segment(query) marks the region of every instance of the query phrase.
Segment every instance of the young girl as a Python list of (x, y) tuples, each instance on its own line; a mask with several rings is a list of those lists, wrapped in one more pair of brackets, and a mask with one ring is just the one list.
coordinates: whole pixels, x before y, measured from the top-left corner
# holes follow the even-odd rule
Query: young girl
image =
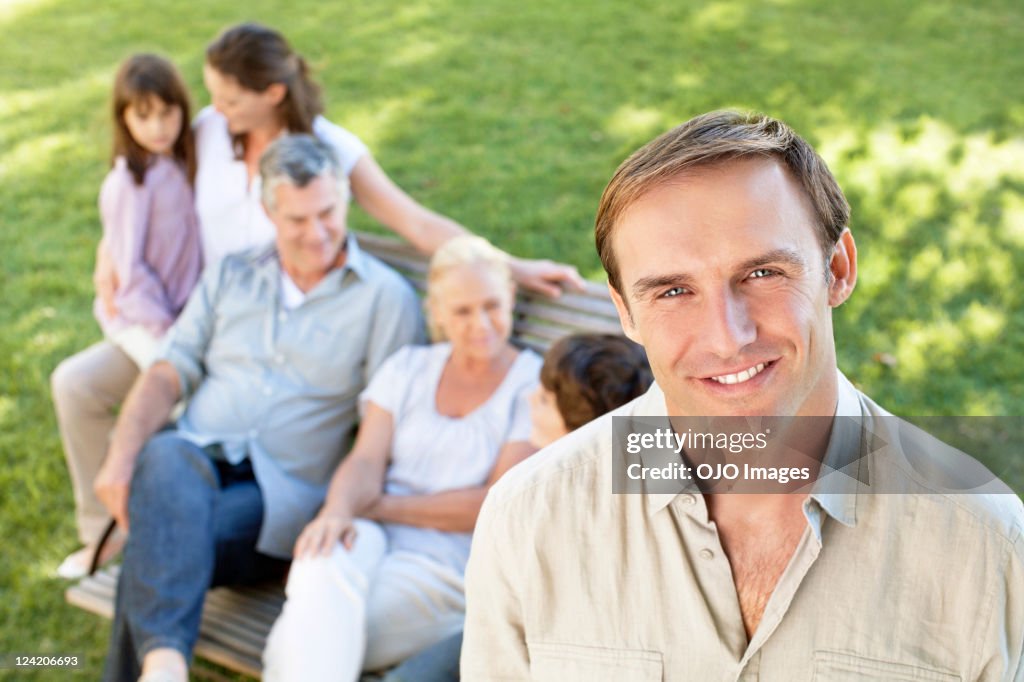
[[(99, 205), (104, 234), (96, 258), (110, 262), (97, 266), (97, 272), (112, 273), (113, 280), (96, 278), (97, 297), (93, 309), (105, 339), (60, 363), (51, 378), (57, 418), (74, 488), (78, 534), (85, 547), (69, 556), (56, 571), (61, 577), (72, 578), (83, 575), (109, 516), (92, 491), (92, 483), (103, 461), (115, 419), (114, 408), (122, 402), (136, 377), (154, 359), (160, 338), (179, 314), (201, 271), (200, 245), (191, 184), (196, 169), (190, 121), (189, 100), (183, 81), (171, 63), (153, 54), (138, 54), (127, 59), (117, 72), (112, 99), (114, 129), (113, 166), (101, 187)], [(119, 551), (121, 541), (114, 539), (107, 544), (107, 560)]]

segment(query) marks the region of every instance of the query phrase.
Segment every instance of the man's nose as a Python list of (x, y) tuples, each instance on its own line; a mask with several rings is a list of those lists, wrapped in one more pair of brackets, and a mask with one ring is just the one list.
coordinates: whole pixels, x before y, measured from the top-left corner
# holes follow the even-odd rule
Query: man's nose
[(705, 349), (723, 359), (735, 358), (743, 348), (755, 341), (757, 333), (756, 325), (750, 314), (748, 301), (731, 288), (727, 288), (709, 295), (703, 303), (704, 311), (701, 327), (697, 330), (703, 340)]
[(327, 225), (325, 220), (319, 217), (315, 217), (312, 222), (312, 234), (315, 239), (322, 241), (328, 241), (330, 238), (329, 226)]

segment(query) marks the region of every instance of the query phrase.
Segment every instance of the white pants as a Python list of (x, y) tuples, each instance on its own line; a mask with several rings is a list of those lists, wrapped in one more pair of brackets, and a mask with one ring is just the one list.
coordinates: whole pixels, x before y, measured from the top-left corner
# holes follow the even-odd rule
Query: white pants
[(385, 532), (374, 522), (356, 520), (357, 537), (351, 552), (338, 544), (331, 556), (294, 561), (287, 584), (285, 605), (268, 638), (264, 655), (264, 680), (269, 682), (308, 681), (355, 682), (362, 670), (377, 670), (389, 667), (462, 630), (465, 606), (462, 575), (419, 554), (399, 551), (387, 553)]

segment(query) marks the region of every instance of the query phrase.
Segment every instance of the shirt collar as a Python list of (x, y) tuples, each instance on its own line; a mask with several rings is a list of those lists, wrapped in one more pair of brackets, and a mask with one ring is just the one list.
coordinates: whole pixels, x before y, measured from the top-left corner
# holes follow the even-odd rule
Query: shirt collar
[(335, 288), (340, 288), (348, 273), (352, 273), (361, 280), (366, 280), (368, 276), (367, 256), (362, 251), (354, 235), (350, 230), (347, 234), (345, 243), (346, 257), (343, 265), (330, 271), (320, 283), (310, 293), (314, 292), (326, 283), (330, 283)]
[(345, 263), (340, 270), (350, 270), (361, 279), (365, 281), (368, 277), (368, 267), (366, 254), (362, 251), (354, 234), (350, 230), (346, 237), (346, 246), (347, 254)]
[[(340, 267), (332, 269), (316, 287), (305, 294), (307, 300), (317, 292), (322, 290), (333, 291), (341, 287), (347, 273), (351, 272), (361, 280), (367, 280), (369, 273), (368, 257), (360, 248), (354, 235), (348, 231), (345, 244), (346, 256), (344, 264)], [(262, 250), (257, 253), (254, 261), (260, 269), (263, 277), (276, 285), (279, 280), (281, 268), (276, 245), (276, 241), (272, 241)], [(325, 284), (332, 288), (324, 289)]]
[[(852, 527), (856, 522), (857, 487), (859, 481), (866, 481), (868, 460), (865, 449), (867, 442), (862, 433), (863, 411), (859, 392), (838, 369), (838, 395), (836, 416), (845, 418), (833, 420), (833, 425), (823, 462), (823, 472), (813, 487), (805, 508), (809, 523), (820, 541), (821, 535), (821, 517), (815, 510), (820, 509), (843, 524)], [(662, 417), (668, 416), (663, 392), (656, 381), (637, 404), (635, 414)], [(680, 492), (645, 493), (648, 516), (654, 515), (666, 507), (681, 494), (699, 494), (699, 491), (688, 490)]]
[(838, 380), (838, 396), (836, 413), (821, 469), (805, 505), (805, 514), (819, 541), (821, 540), (821, 516), (811, 511), (813, 504), (833, 518), (851, 528), (856, 525), (857, 492), (858, 482), (867, 480), (868, 459), (865, 449), (868, 444), (863, 433), (863, 411), (859, 392), (837, 368)]
[[(666, 426), (670, 426), (667, 419), (668, 415), (664, 393), (655, 380), (649, 389), (638, 401), (634, 414), (658, 418), (662, 417), (666, 418)], [(685, 492), (650, 492), (645, 494), (648, 516), (652, 516), (667, 507), (672, 501)]]

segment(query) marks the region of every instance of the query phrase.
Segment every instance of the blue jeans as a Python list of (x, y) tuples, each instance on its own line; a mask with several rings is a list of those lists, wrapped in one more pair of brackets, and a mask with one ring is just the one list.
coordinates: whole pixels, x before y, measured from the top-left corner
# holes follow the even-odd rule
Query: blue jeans
[(385, 675), (382, 682), (456, 682), (460, 679), (459, 674), (459, 663), (463, 634), (459, 633), (439, 642), (405, 661)]
[(263, 500), (248, 459), (236, 466), (210, 457), (204, 450), (177, 436), (174, 431), (166, 431), (153, 436), (139, 454), (130, 488), (129, 505), (130, 530), (117, 590), (114, 624), (103, 680), (132, 682), (139, 677), (142, 657), (153, 648), (171, 647), (181, 652), (189, 661), (197, 638), (204, 599), (208, 588), (228, 584), (252, 584), (283, 577), (289, 562), (258, 553), (255, 546), (262, 522)]

